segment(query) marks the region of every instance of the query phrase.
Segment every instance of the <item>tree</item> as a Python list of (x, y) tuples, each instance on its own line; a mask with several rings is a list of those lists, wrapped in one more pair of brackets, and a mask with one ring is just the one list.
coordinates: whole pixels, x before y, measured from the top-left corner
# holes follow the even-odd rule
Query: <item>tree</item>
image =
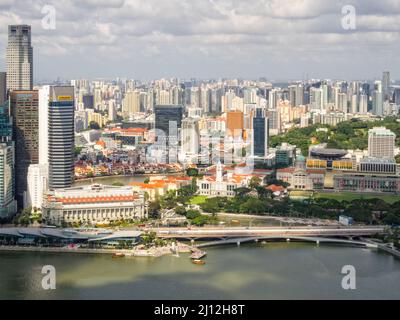
[(244, 197), (250, 193), (251, 191), (251, 189), (242, 187), (240, 188), (235, 189), (235, 193), (237, 197)]
[(201, 213), (197, 210), (188, 210), (186, 214), (186, 217), (191, 220), (195, 219), (200, 216), (201, 216)]
[(175, 208), (175, 213), (178, 215), (182, 216), (186, 216), (187, 212), (184, 206), (177, 206), (179, 207)]
[(92, 130), (98, 130), (100, 129), (100, 125), (95, 121), (91, 121), (89, 125), (89, 128)]
[(190, 177), (197, 177), (199, 174), (199, 170), (195, 168), (189, 168), (186, 170), (186, 174)]
[(257, 176), (253, 176), (250, 180), (249, 184), (249, 188), (254, 189), (255, 189), (261, 185), (262, 179)]
[(160, 202), (156, 200), (157, 201), (151, 202), (149, 203), (148, 208), (148, 214), (150, 219), (155, 219), (159, 218), (160, 214), (159, 213), (161, 209), (161, 207)]

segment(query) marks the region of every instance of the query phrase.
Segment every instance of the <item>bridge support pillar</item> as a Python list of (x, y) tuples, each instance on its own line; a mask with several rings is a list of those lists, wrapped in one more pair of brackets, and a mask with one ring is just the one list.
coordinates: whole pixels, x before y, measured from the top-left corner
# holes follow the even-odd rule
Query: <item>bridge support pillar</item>
[(316, 243), (318, 247), (320, 244), (320, 240), (317, 240)]
[(237, 242), (237, 246), (240, 247), (241, 245), (241, 243), (239, 242)]
[(288, 239), (285, 240), (287, 241), (288, 243), (292, 240), (288, 238)]

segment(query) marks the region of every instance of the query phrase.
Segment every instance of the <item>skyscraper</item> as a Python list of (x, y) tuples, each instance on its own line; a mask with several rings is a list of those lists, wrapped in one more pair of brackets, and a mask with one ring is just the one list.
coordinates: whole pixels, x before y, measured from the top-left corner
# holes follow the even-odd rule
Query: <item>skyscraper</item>
[(181, 140), (181, 146), (183, 154), (189, 154), (194, 155), (199, 153), (199, 142), (200, 136), (198, 120), (190, 118), (187, 118), (182, 121)]
[(269, 150), (268, 146), (269, 142), (269, 122), (267, 117), (265, 117), (265, 111), (261, 108), (257, 108), (255, 116), (253, 119), (253, 135), (252, 148), (254, 156), (265, 157), (269, 154)]
[(27, 179), (28, 169), (30, 165), (39, 163), (39, 114), (38, 91), (19, 91), (18, 90), (10, 92), (11, 111), (13, 122), (13, 136), (15, 140), (15, 157), (16, 179), (16, 195), (19, 206), (23, 206), (24, 200), (24, 195), (27, 190)]
[(183, 112), (183, 106), (179, 105), (158, 105), (154, 107), (155, 119), (155, 124), (156, 136), (157, 144), (163, 148), (166, 153), (165, 161), (168, 163), (172, 162), (176, 162), (178, 141), (179, 129), (181, 129), (182, 124)]
[(7, 86), (6, 73), (4, 72), (0, 72), (0, 106), (2, 106), (5, 102), (7, 98)]
[(0, 106), (0, 219), (4, 219), (9, 218), (17, 212), (17, 204), (15, 200), (15, 180), (14, 173), (15, 175), (14, 152), (14, 144), (12, 140), (12, 121), (9, 116), (8, 103)]
[(11, 25), (8, 29), (8, 42), (6, 58), (7, 62), (7, 90), (32, 90), (33, 82), (33, 49), (31, 45), (31, 27), (27, 25)]
[(70, 86), (45, 86), (39, 92), (39, 117), (40, 121), (39, 134), (39, 164), (48, 164), (48, 182), (50, 190), (72, 187), (74, 172), (74, 87)]
[(390, 100), (390, 86), (391, 82), (390, 73), (389, 71), (384, 71), (386, 72), (383, 72), (382, 84), (383, 100), (386, 101)]
[(373, 112), (375, 115), (382, 116), (383, 114), (383, 99), (382, 82), (380, 81), (376, 81), (375, 84), (375, 89), (373, 93)]
[(394, 152), (396, 135), (391, 131), (383, 127), (377, 127), (369, 130), (368, 141), (368, 153), (370, 157), (381, 158), (387, 157), (390, 158), (394, 158)]
[(239, 137), (237, 136), (242, 136), (244, 127), (244, 117), (243, 112), (239, 111), (229, 111), (231, 112), (227, 112), (227, 135), (232, 136)]

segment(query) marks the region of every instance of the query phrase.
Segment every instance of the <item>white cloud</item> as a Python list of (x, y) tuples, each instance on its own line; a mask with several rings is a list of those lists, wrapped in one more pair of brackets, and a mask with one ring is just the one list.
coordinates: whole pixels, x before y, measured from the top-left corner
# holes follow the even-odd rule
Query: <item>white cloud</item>
[[(358, 53), (357, 62), (360, 66), (372, 55), (388, 55), (386, 61), (399, 51), (400, 11), (400, 0), (369, 1), (361, 0), (246, 0), (145, 0), (0, 0), (1, 35), (7, 33), (7, 25), (24, 23), (32, 25), (35, 55), (50, 57), (39, 62), (63, 61), (66, 56), (70, 56), (69, 62), (75, 62), (73, 66), (58, 63), (67, 74), (74, 68), (83, 74), (87, 71), (81, 59), (91, 57), (90, 63), (98, 63), (100, 71), (104, 60), (114, 65), (115, 76), (129, 67), (143, 69), (141, 73), (156, 74), (161, 70), (152, 66), (155, 58), (162, 64), (165, 60), (165, 68), (171, 75), (179, 65), (174, 65), (174, 61), (183, 60), (191, 63), (183, 70), (177, 69), (176, 74), (194, 75), (206, 72), (203, 64), (211, 63), (210, 76), (225, 72), (231, 68), (233, 73), (244, 74), (248, 71), (253, 74), (257, 67), (254, 62), (263, 63), (258, 75), (280, 74), (289, 76), (290, 72), (301, 74), (312, 63), (321, 63), (323, 72), (338, 71), (332, 64), (341, 62), (347, 68)], [(341, 7), (348, 4), (354, 5), (357, 11), (357, 29), (350, 32), (341, 27)], [(55, 5), (57, 15), (57, 30), (45, 30), (41, 28), (41, 8), (47, 4)], [(41, 76), (53, 70), (43, 63), (34, 68)], [(6, 47), (4, 35), (0, 40), (0, 48)], [(394, 60), (387, 68), (400, 68)], [(264, 65), (272, 66), (267, 70), (262, 69)], [(279, 63), (289, 64), (280, 68)], [(237, 66), (232, 66), (232, 61), (236, 61)], [(296, 66), (296, 60), (303, 62)], [(348, 70), (350, 78), (352, 70)], [(379, 70), (371, 70), (375, 74)]]

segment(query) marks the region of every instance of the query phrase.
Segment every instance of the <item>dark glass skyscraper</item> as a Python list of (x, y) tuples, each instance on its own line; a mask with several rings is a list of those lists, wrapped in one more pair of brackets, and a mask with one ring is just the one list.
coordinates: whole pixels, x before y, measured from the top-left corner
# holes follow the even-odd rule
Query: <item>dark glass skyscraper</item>
[(166, 157), (165, 159), (167, 163), (176, 162), (177, 151), (179, 132), (179, 128), (180, 130), (182, 125), (183, 111), (183, 107), (180, 105), (158, 105), (154, 107), (155, 118), (155, 122), (156, 138), (157, 144), (161, 147), (165, 148), (166, 153)]
[(28, 169), (30, 165), (39, 163), (39, 114), (38, 91), (12, 91), (10, 94), (11, 108), (11, 112), (13, 120), (13, 134), (15, 141), (15, 157), (16, 179), (16, 195), (19, 206), (22, 207), (24, 202), (24, 194), (27, 190), (27, 181)]
[(269, 152), (268, 148), (269, 132), (269, 123), (268, 118), (265, 117), (264, 110), (258, 107), (255, 112), (255, 116), (253, 119), (253, 155), (256, 156), (263, 157), (267, 156)]

